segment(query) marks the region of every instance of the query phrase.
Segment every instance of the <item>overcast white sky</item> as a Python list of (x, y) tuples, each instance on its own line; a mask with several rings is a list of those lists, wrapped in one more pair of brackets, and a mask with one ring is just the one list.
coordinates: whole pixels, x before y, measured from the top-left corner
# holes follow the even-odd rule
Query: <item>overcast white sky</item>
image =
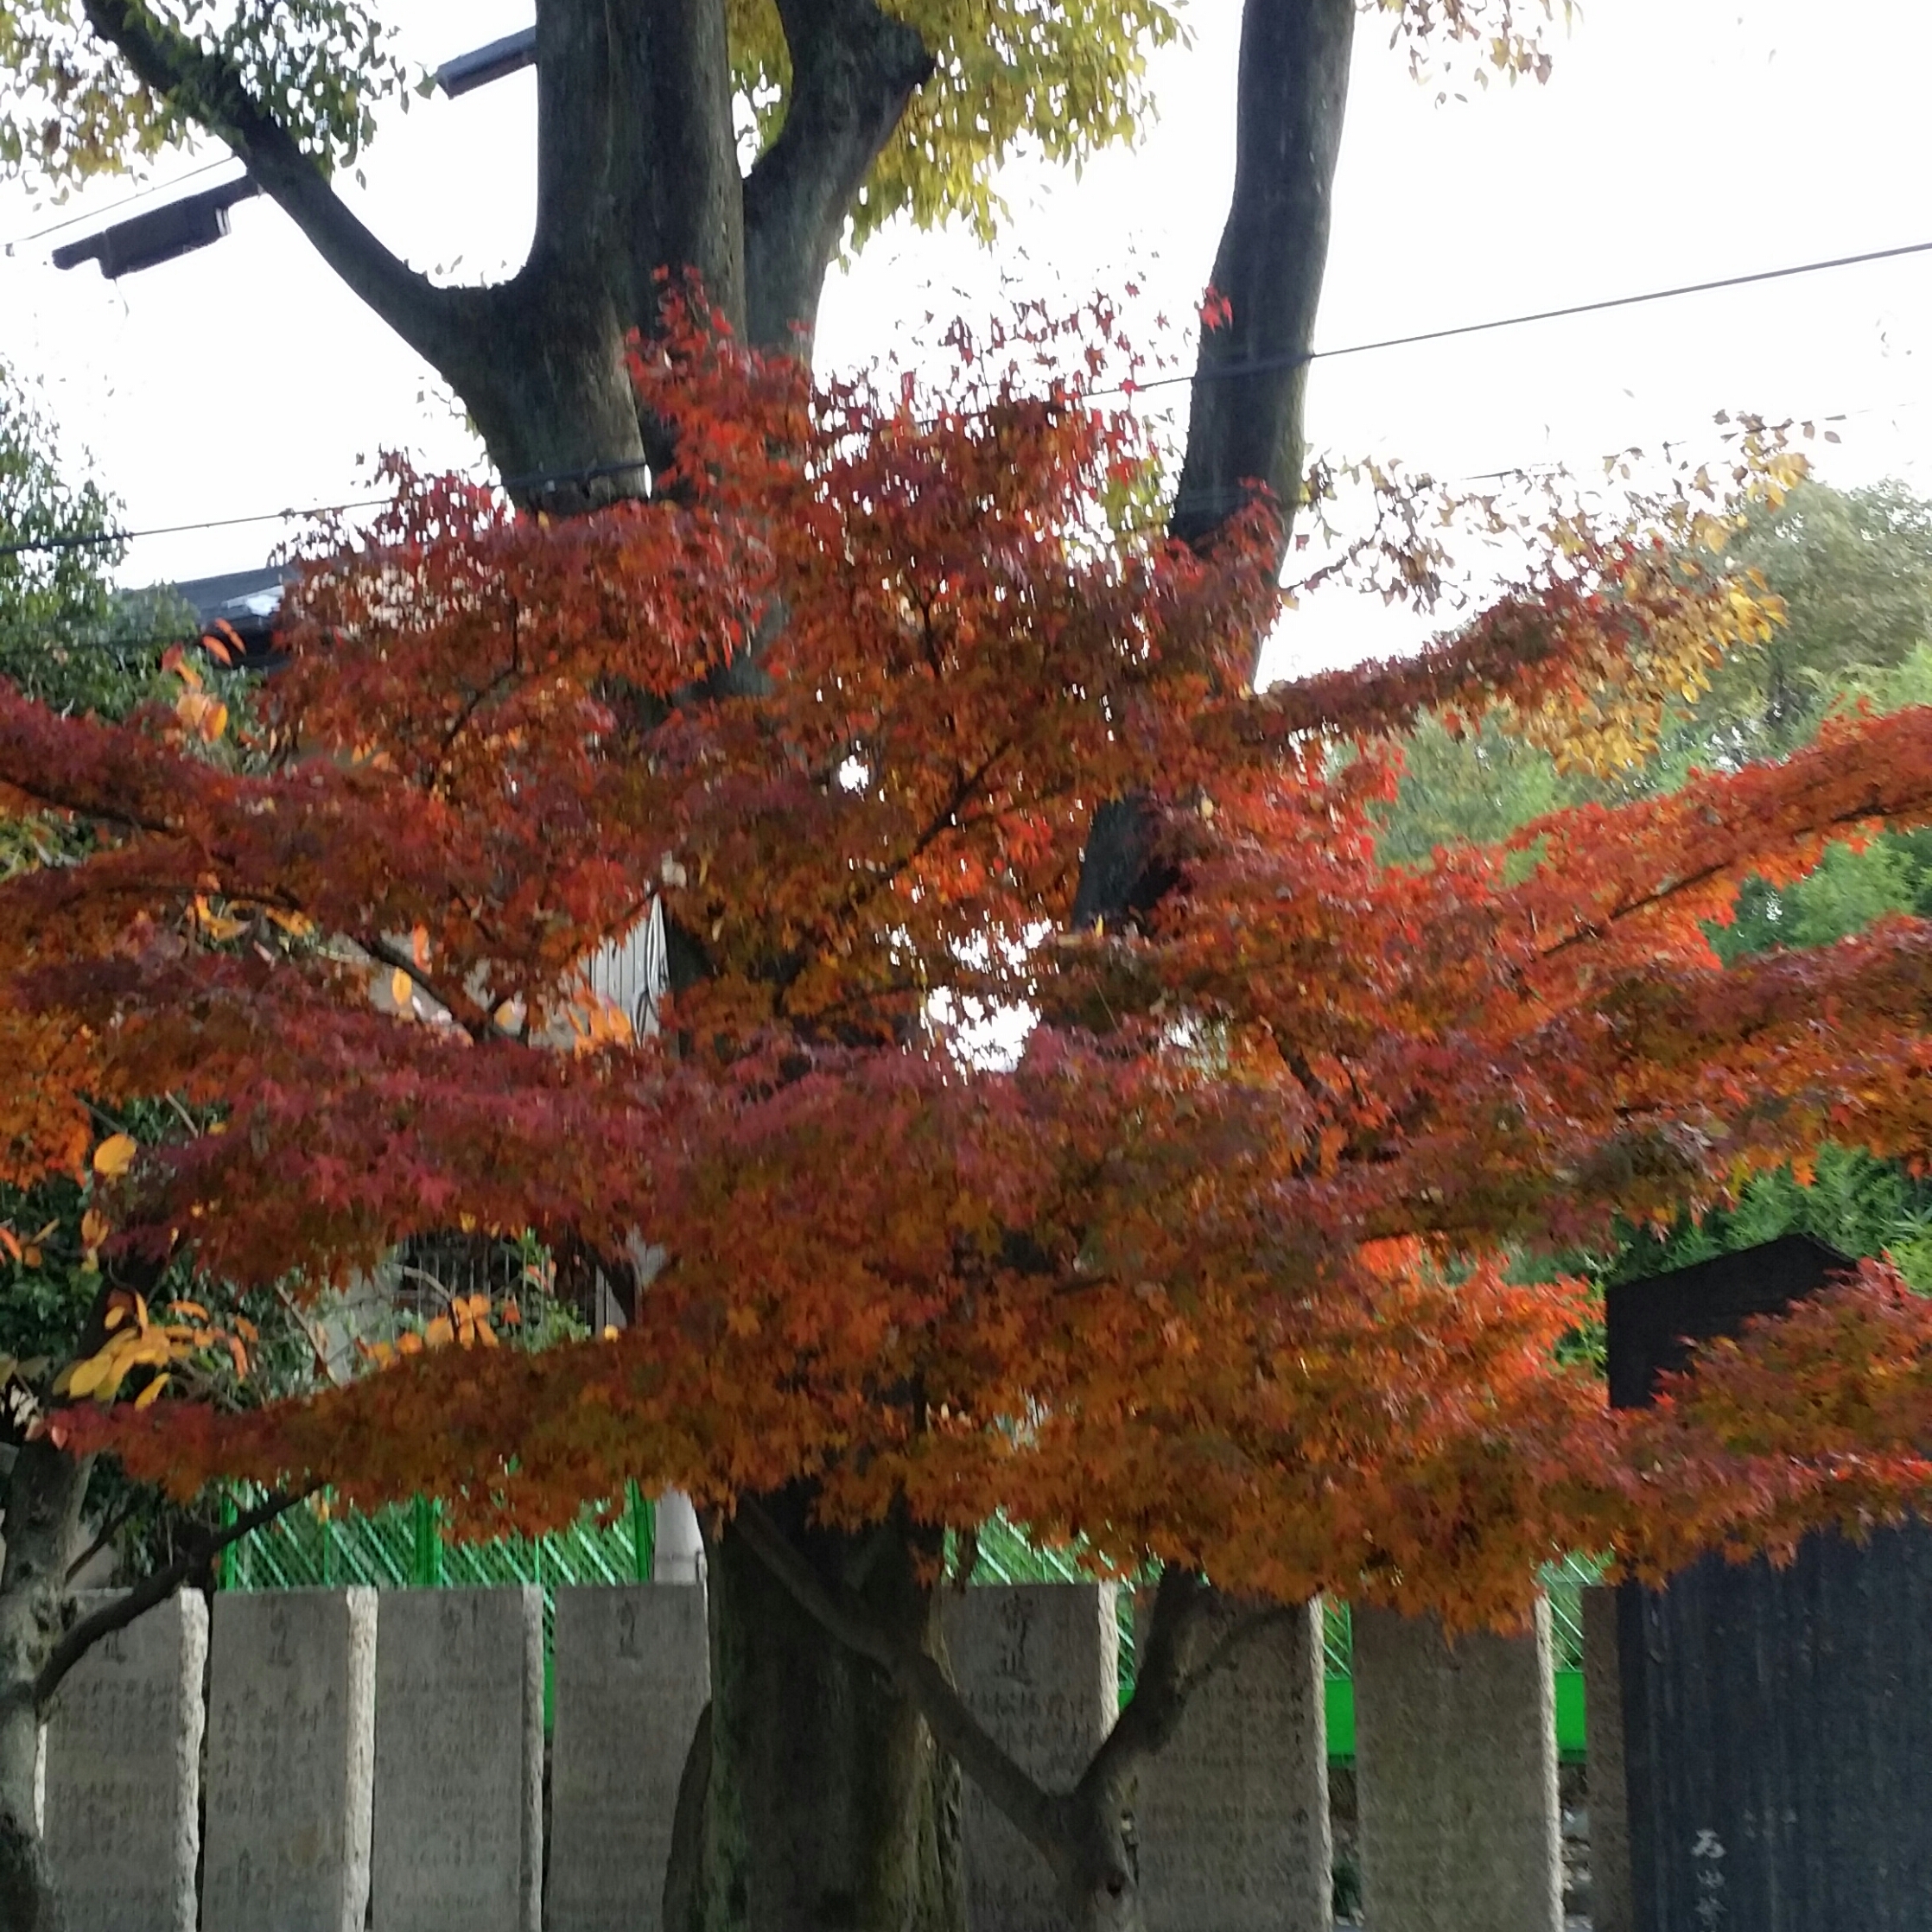
[[(1589, 0), (1548, 87), (1495, 87), (1439, 106), (1369, 22), (1358, 44), (1319, 340), (1324, 347), (1932, 238), (1922, 86), (1932, 65), (1932, 7), (1899, 0)], [(279, 213), (263, 201), (237, 209), (231, 238), (184, 260), (111, 285), (92, 266), (57, 274), (41, 240), (0, 258), (0, 355), (45, 382), (70, 445), (86, 447), (137, 528), (353, 498), (377, 449), (398, 445), (437, 465), (473, 462), (476, 448), (431, 372), (330, 276)], [(1816, 451), (1822, 475), (1845, 484), (1897, 474), (1932, 494), (1932, 257), (1315, 365), (1309, 427), (1316, 448), (1391, 457), (1452, 477), (1554, 459), (1585, 467), (1610, 449), (1700, 435), (1720, 407), (1840, 420), (1839, 446)], [(1081, 180), (1022, 161), (1002, 181), (1014, 219), (990, 255), (960, 236), (887, 235), (828, 288), (819, 345), (823, 367), (885, 353), (931, 308), (982, 315), (998, 302), (1000, 280), (1076, 295), (1136, 273), (1172, 315), (1187, 315), (1208, 274), (1230, 183), (1237, 0), (1191, 0), (1195, 45), (1160, 56), (1154, 75), (1162, 119), (1139, 150), (1107, 156)], [(531, 225), (533, 91), (525, 73), (459, 100), (418, 102), (384, 129), (354, 199), (378, 231), (414, 261), (468, 278), (514, 266)], [(396, 0), (408, 54), (433, 63), (527, 22), (529, 0)], [(279, 535), (260, 525), (143, 541), (122, 573), (130, 583), (257, 566)], [(1292, 623), (1277, 669), (1398, 644), (1409, 630), (1334, 597), (1312, 602)], [(35, 209), (18, 190), (0, 190), (0, 241), (76, 211)], [(106, 182), (75, 206), (99, 207), (127, 189)]]

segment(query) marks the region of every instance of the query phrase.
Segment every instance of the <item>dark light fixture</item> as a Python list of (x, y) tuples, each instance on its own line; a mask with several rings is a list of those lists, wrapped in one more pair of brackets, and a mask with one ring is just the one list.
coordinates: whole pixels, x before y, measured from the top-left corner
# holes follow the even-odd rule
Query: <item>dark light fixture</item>
[(99, 261), (104, 276), (113, 279), (164, 263), (214, 243), (230, 232), (229, 210), (238, 203), (259, 195), (261, 187), (251, 175), (245, 176), (118, 223), (96, 234), (54, 250), (53, 264), (64, 271), (91, 260)]
[(531, 27), (452, 59), (436, 70), (435, 79), (447, 97), (454, 98), (505, 77), (534, 63), (536, 54), (536, 28)]

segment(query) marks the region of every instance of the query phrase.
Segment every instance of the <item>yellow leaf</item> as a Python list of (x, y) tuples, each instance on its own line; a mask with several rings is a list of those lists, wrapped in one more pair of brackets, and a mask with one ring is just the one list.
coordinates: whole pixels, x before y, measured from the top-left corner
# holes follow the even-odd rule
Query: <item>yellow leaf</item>
[(131, 1136), (124, 1133), (118, 1133), (102, 1142), (95, 1150), (92, 1161), (94, 1171), (104, 1178), (114, 1179), (124, 1175), (132, 1165), (137, 1152), (137, 1144)]
[(410, 1005), (413, 983), (410, 975), (399, 968), (392, 972), (389, 988), (391, 1001), (397, 1008), (406, 1010)]
[(105, 1217), (96, 1208), (90, 1207), (83, 1215), (80, 1229), (83, 1242), (90, 1249), (99, 1249), (111, 1231), (111, 1226)]
[(424, 1332), (424, 1341), (429, 1347), (433, 1348), (449, 1345), (454, 1340), (454, 1328), (448, 1317), (437, 1316), (428, 1324)]
[(158, 1399), (171, 1380), (169, 1375), (165, 1372), (153, 1379), (135, 1400), (134, 1407), (137, 1411), (150, 1408)]
[(114, 1370), (114, 1360), (105, 1350), (99, 1354), (73, 1366), (66, 1374), (66, 1393), (77, 1399), (94, 1393)]

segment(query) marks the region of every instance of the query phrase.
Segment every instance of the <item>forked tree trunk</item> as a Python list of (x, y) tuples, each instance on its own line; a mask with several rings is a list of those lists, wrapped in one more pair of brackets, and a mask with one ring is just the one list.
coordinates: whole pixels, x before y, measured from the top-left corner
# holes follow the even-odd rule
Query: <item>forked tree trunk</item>
[[(694, 1745), (680, 1805), (666, 1900), (667, 1932), (964, 1932), (964, 1896), (958, 1853), (959, 1777), (913, 1707), (871, 1663), (841, 1644), (812, 1619), (733, 1528), (709, 1542), (713, 1702)], [(768, 1511), (823, 1578), (855, 1590), (879, 1621), (925, 1648), (933, 1643), (937, 1611), (932, 1591), (916, 1580), (913, 1542), (893, 1525), (859, 1539), (805, 1528), (806, 1495), (801, 1490), (770, 1503)]]
[(35, 1687), (61, 1632), (68, 1595), (67, 1571), (81, 1548), (82, 1510), (90, 1467), (44, 1443), (30, 1443), (20, 1451), (7, 1490), (5, 1561), (0, 1571), (0, 1925), (9, 1932), (58, 1932), (61, 1921), (35, 1814), (41, 1715)]

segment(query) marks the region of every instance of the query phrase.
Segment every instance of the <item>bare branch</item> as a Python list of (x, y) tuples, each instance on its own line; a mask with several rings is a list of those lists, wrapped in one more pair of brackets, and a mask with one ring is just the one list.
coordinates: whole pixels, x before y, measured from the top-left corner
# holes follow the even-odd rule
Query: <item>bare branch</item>
[(442, 367), (487, 319), (489, 302), (486, 290), (439, 288), (391, 252), (335, 195), (321, 168), (252, 98), (233, 67), (164, 24), (137, 0), (82, 0), (86, 17), (97, 34), (117, 48), (143, 81), (158, 92), (186, 99), (196, 118), (228, 144), (340, 278), (418, 351)]

